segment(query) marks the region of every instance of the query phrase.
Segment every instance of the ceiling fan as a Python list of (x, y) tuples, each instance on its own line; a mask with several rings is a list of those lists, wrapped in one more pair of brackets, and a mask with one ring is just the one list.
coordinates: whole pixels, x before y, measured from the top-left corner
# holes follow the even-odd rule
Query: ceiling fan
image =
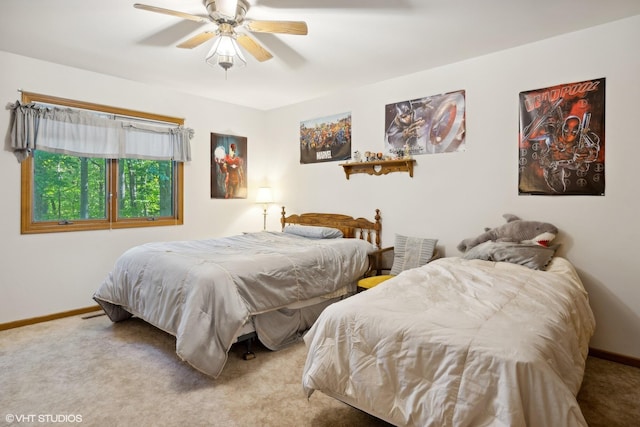
[(308, 31), (306, 22), (300, 21), (269, 21), (245, 19), (250, 6), (247, 0), (202, 0), (208, 15), (196, 15), (153, 6), (138, 3), (134, 4), (135, 8), (169, 15), (201, 23), (214, 23), (217, 27), (215, 31), (206, 31), (196, 35), (177, 45), (178, 48), (192, 49), (215, 37), (214, 43), (206, 57), (206, 62), (213, 66), (219, 65), (226, 71), (234, 65), (241, 66), (247, 64), (238, 44), (259, 61), (263, 62), (272, 58), (272, 54), (245, 32), (235, 31), (241, 29), (251, 32), (276, 33), (283, 34), (306, 35)]

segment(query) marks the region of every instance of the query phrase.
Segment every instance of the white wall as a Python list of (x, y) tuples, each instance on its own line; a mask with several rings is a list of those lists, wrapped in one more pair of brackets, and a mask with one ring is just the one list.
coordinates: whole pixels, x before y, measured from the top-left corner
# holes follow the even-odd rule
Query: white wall
[[(262, 228), (261, 208), (247, 200), (210, 199), (210, 133), (215, 132), (248, 137), (249, 197), (255, 197), (256, 188), (266, 179), (260, 160), (266, 156), (267, 141), (264, 136), (264, 112), (181, 94), (154, 87), (0, 52), (0, 98), (6, 104), (19, 99), (18, 89), (60, 97), (185, 118), (185, 126), (195, 129), (195, 135), (191, 142), (193, 161), (186, 164), (184, 172), (184, 226), (30, 235), (20, 235), (20, 166), (12, 152), (0, 151), (0, 265), (0, 323), (26, 319), (96, 305), (91, 297), (113, 265), (117, 256), (131, 246), (154, 240), (174, 240), (219, 236)], [(4, 134), (9, 128), (9, 110), (0, 115), (0, 128)]]
[[(91, 296), (122, 251), (141, 242), (227, 235), (263, 226), (260, 209), (251, 202), (257, 187), (267, 182), (276, 188), (276, 197), (293, 213), (320, 211), (372, 217), (378, 207), (383, 217), (383, 244), (392, 245), (395, 233), (437, 237), (448, 256), (459, 255), (455, 247), (461, 239), (479, 234), (485, 228), (503, 224), (502, 213), (555, 223), (561, 230), (562, 253), (575, 264), (588, 290), (598, 325), (591, 346), (640, 359), (640, 271), (635, 243), (640, 239), (640, 203), (635, 170), (640, 154), (634, 125), (640, 116), (638, 107), (640, 64), (637, 43), (640, 38), (640, 16), (634, 18), (483, 57), (268, 112), (255, 111), (0, 52), (0, 99), (10, 103), (19, 97), (16, 89), (186, 118), (186, 125), (197, 132), (192, 144), (193, 161), (185, 167), (185, 226), (37, 235), (19, 235), (20, 170), (12, 153), (0, 152), (0, 219), (0, 323), (34, 317), (92, 305)], [(607, 77), (606, 122), (606, 197), (568, 196), (517, 196), (518, 95), (521, 91), (601, 77)], [(348, 180), (336, 162), (299, 165), (299, 121), (350, 111), (353, 119), (353, 149), (379, 151), (383, 148), (385, 104), (462, 89), (466, 90), (467, 114), (467, 152), (418, 156), (414, 177), (398, 173), (378, 177), (359, 174)], [(211, 200), (209, 196), (209, 132), (230, 133), (249, 137), (249, 198), (245, 200)], [(273, 207), (268, 215), (268, 228), (278, 229), (278, 207)], [(8, 112), (0, 115), (0, 129), (8, 129)], [(426, 43), (423, 54), (430, 54)]]
[[(480, 234), (484, 228), (503, 225), (502, 213), (513, 213), (524, 219), (552, 222), (562, 231), (557, 240), (563, 245), (560, 253), (574, 263), (588, 291), (597, 322), (597, 331), (591, 347), (640, 358), (640, 268), (637, 246), (640, 236), (640, 203), (637, 171), (640, 152), (636, 127), (639, 120), (640, 77), (640, 16), (622, 21), (365, 87), (269, 112), (268, 117), (270, 139), (286, 145), (277, 164), (282, 200), (289, 210), (345, 212), (357, 216), (372, 217), (376, 208), (380, 208), (383, 219), (383, 244), (392, 245), (395, 233), (438, 238), (448, 256), (460, 255), (455, 246), (463, 239)], [(518, 196), (518, 94), (523, 91), (602, 77), (606, 78), (606, 196)], [(466, 90), (467, 152), (418, 156), (413, 178), (399, 172), (385, 176), (353, 175), (348, 181), (337, 162), (301, 165), (296, 147), (299, 121), (350, 111), (353, 124), (353, 149), (383, 151), (384, 125), (384, 106), (390, 103), (453, 91)]]

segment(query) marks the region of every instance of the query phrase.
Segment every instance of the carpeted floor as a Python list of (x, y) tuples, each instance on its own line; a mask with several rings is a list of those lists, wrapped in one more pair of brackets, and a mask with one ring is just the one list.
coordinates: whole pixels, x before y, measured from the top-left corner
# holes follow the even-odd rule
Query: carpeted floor
[[(160, 426), (338, 426), (389, 426), (383, 422), (319, 393), (309, 399), (302, 393), (301, 378), (306, 352), (304, 344), (300, 343), (278, 352), (271, 352), (259, 346), (255, 347), (256, 359), (247, 362), (242, 359), (243, 345), (233, 349), (221, 377), (214, 380), (198, 372), (178, 359), (175, 353), (175, 338), (137, 319), (115, 324), (104, 316), (83, 319), (77, 316), (0, 332), (0, 425)], [(589, 358), (579, 402), (591, 427), (634, 426), (640, 418), (640, 369), (593, 358)]]

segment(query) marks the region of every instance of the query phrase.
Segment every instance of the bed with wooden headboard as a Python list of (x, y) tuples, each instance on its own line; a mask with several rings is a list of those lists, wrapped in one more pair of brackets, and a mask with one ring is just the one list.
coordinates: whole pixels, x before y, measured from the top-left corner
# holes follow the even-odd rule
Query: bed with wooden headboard
[(281, 213), (281, 218), (282, 230), (284, 231), (287, 226), (291, 225), (316, 226), (334, 228), (340, 230), (345, 238), (358, 238), (366, 240), (379, 248), (381, 247), (381, 224), (380, 209), (375, 209), (374, 221), (362, 217), (358, 218), (342, 214), (322, 213), (310, 213), (286, 215), (285, 207), (283, 205)]
[[(268, 348), (277, 350), (300, 340), (303, 332), (308, 329), (326, 306), (355, 293), (357, 280), (369, 269), (369, 255), (379, 247), (381, 231), (380, 213), (377, 209), (374, 219), (356, 218), (342, 214), (308, 213), (287, 216), (283, 207), (282, 218), (283, 233), (265, 231), (213, 239), (148, 243), (129, 249), (118, 258), (113, 268), (93, 296), (114, 323), (135, 316), (177, 337), (176, 352), (184, 360), (207, 375), (217, 377), (224, 367), (230, 347), (240, 339), (255, 336)], [(306, 232), (328, 232), (333, 237), (338, 229), (342, 238), (309, 238), (293, 232), (301, 229)]]

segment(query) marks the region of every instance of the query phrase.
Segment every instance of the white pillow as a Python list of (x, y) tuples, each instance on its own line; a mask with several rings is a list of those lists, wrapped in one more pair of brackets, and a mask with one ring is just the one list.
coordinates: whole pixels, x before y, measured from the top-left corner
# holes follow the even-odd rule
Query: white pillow
[(396, 234), (394, 248), (394, 260), (390, 274), (396, 275), (405, 270), (422, 266), (429, 262), (433, 255), (434, 250), (438, 240), (429, 238), (410, 237)]
[(285, 227), (283, 231), (285, 233), (296, 235), (309, 238), (320, 239), (326, 239), (339, 238), (343, 237), (343, 233), (338, 229), (329, 227), (315, 226), (310, 226), (293, 224)]

